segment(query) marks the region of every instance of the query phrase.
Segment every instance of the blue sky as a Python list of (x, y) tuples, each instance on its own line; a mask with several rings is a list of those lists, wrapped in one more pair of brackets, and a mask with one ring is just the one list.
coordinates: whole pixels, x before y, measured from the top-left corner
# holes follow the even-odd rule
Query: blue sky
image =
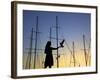
[[(49, 39), (50, 29), (51, 26), (52, 28), (52, 36), (55, 37), (55, 28), (54, 28), (56, 25), (56, 16), (58, 16), (58, 24), (60, 28), (59, 29), (59, 38), (64, 38), (69, 44), (69, 46), (72, 41), (75, 41), (75, 44), (77, 44), (77, 46), (81, 48), (83, 44), (82, 41), (82, 36), (84, 33), (88, 41), (89, 42), (91, 35), (91, 24), (90, 26), (91, 15), (88, 13), (77, 13), (71, 12), (73, 13), (67, 12), (55, 12), (39, 11), (27, 10), (23, 10), (23, 37), (24, 49), (27, 48), (29, 48), (30, 37), (32, 26), (35, 32), (36, 28), (36, 17), (37, 15), (39, 20), (38, 23), (39, 31), (41, 32), (38, 36), (38, 43), (39, 47), (44, 49), (46, 43)], [(35, 34), (33, 34), (33, 39), (35, 36)], [(33, 42), (33, 48), (34, 46), (34, 40)], [(55, 44), (55, 41), (52, 43)], [(53, 46), (55, 46), (54, 44)]]

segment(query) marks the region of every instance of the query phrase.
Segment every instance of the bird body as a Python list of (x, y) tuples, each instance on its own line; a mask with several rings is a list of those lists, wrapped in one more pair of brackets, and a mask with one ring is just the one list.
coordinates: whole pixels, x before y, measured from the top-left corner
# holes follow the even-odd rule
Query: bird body
[(60, 44), (61, 47), (65, 47), (63, 45), (65, 40), (62, 40), (62, 42)]

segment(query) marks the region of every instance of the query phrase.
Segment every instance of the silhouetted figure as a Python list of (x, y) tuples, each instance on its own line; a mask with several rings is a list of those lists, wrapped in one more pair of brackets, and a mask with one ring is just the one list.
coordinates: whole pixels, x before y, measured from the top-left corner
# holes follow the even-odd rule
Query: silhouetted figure
[(47, 68), (49, 66), (50, 69), (52, 67), (54, 63), (53, 64), (53, 59), (52, 50), (56, 50), (61, 47), (62, 47), (62, 46), (55, 48), (51, 47), (51, 41), (48, 41), (45, 47), (45, 52), (46, 56), (44, 66), (44, 68)]

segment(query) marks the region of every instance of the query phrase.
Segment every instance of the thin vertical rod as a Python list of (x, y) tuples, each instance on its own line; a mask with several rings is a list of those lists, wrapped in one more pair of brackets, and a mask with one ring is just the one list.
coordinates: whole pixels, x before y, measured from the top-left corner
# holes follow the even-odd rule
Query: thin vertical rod
[[(31, 66), (31, 58), (32, 52), (32, 48), (33, 36), (33, 27), (32, 29), (30, 39), (30, 44), (29, 53), (27, 58), (26, 67), (27, 69), (27, 63), (30, 70)], [(28, 57), (29, 59), (29, 65), (28, 62)]]
[(87, 60), (89, 63), (89, 67), (91, 63), (90, 64), (91, 59), (90, 61), (91, 57), (90, 52), (90, 48), (91, 44), (90, 46), (91, 42), (90, 40), (88, 50), (88, 55)]
[(70, 61), (70, 65), (71, 67), (72, 59), (72, 52), (71, 50)]
[(76, 63), (75, 58), (75, 53), (74, 46), (75, 48), (74, 44), (74, 40), (73, 42), (73, 56), (74, 66), (75, 68), (75, 61)]
[[(56, 15), (56, 38), (57, 46), (58, 47), (58, 17)], [(58, 48), (57, 48), (57, 49), (57, 68), (59, 68), (59, 60), (58, 57), (59, 59), (58, 55), (59, 57)]]
[(83, 39), (84, 51), (85, 61), (87, 67), (87, 56), (85, 43), (85, 35), (83, 35)]
[(50, 28), (50, 42), (51, 40), (51, 36), (52, 30), (50, 26)]
[(38, 15), (36, 18), (36, 28), (35, 41), (35, 46), (34, 59), (34, 70), (36, 66), (36, 59), (37, 47), (37, 40), (38, 28)]

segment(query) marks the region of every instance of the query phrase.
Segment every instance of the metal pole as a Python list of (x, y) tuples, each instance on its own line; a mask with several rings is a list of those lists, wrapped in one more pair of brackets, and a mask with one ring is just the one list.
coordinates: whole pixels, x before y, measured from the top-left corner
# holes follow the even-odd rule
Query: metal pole
[[(27, 63), (30, 70), (31, 66), (31, 59), (32, 51), (32, 47), (33, 35), (33, 28), (32, 28), (30, 40), (30, 46), (28, 55), (26, 65), (26, 69), (27, 67)], [(29, 64), (28, 61), (28, 57), (29, 59)]]
[(51, 36), (52, 30), (50, 26), (50, 28), (50, 42), (51, 40)]
[[(57, 46), (58, 48), (58, 17), (56, 15), (56, 36)], [(59, 68), (59, 58), (58, 55), (59, 57), (58, 49), (57, 50), (57, 68)]]
[(73, 56), (74, 66), (75, 68), (75, 64), (76, 60), (75, 62), (75, 56), (74, 45), (74, 40), (73, 42)]
[(85, 59), (86, 65), (87, 67), (87, 56), (85, 44), (85, 35), (83, 35), (83, 39), (84, 51)]
[(37, 40), (38, 28), (38, 15), (36, 18), (36, 28), (35, 41), (35, 46), (34, 59), (34, 70), (36, 66), (36, 59), (37, 47)]

